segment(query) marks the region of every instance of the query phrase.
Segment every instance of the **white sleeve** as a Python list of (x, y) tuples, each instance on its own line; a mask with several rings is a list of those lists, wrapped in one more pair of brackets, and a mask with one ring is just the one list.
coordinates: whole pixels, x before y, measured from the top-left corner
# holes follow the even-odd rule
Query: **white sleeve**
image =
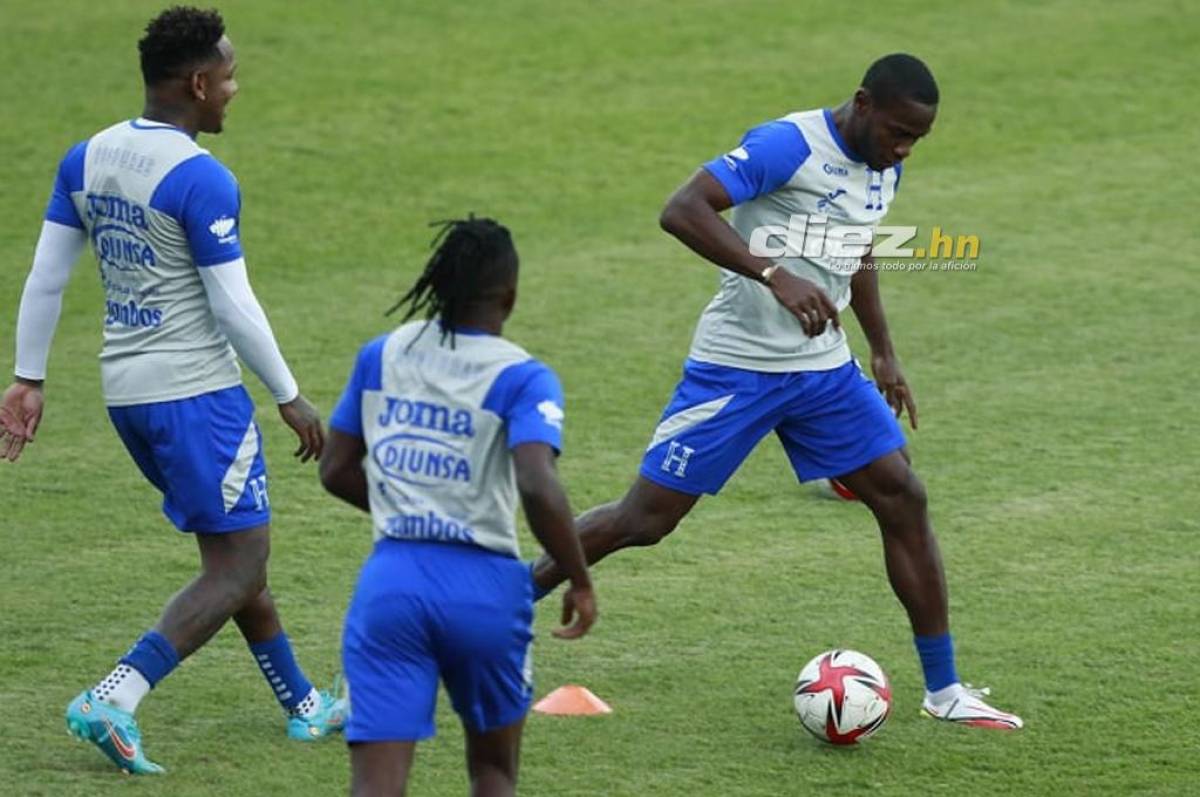
[(299, 394), (298, 386), (282, 355), (265, 314), (254, 294), (248, 279), (244, 259), (239, 259), (215, 266), (199, 267), (199, 271), (214, 315), (220, 327), (240, 357), (268, 388), (278, 403), (283, 404), (294, 400)]
[(61, 311), (63, 294), (78, 259), (87, 242), (85, 230), (49, 221), (44, 221), (34, 255), (32, 267), (25, 283), (19, 306), (16, 334), (16, 362), (14, 372), (17, 377), (34, 380), (45, 380), (49, 352)]

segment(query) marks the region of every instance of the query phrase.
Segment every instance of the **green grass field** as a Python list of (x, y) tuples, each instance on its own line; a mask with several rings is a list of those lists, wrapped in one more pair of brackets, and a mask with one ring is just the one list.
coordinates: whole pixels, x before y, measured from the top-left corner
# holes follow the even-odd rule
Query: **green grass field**
[[(923, 56), (939, 78), (943, 100), (934, 134), (916, 148), (890, 221), (981, 236), (978, 271), (882, 275), (892, 331), (920, 405), (921, 429), (910, 440), (946, 558), (961, 672), (1027, 721), (1014, 735), (939, 726), (917, 717), (922, 683), (905, 618), (884, 577), (876, 530), (863, 507), (815, 500), (797, 486), (776, 443), (766, 440), (717, 499), (706, 499), (662, 547), (620, 555), (596, 569), (602, 620), (589, 638), (571, 645), (549, 638), (558, 604), (543, 609), (535, 655), (539, 695), (564, 682), (585, 683), (616, 708), (609, 718), (529, 720), (521, 786), (530, 795), (1050, 794), (1195, 794), (1200, 788), (1200, 697), (1195, 406), (1200, 320), (1193, 162), (1200, 98), (1192, 72), (1200, 21), (1185, 2), (892, 2), (871, 16), (843, 3), (692, 2), (288, 3), (276, 1), (222, 5), (238, 54), (241, 89), (222, 136), (203, 141), (238, 174), (244, 194), (243, 240), (254, 281), (305, 393), (328, 413), (360, 343), (390, 326), (382, 313), (416, 276), (426, 257), (427, 221), (475, 210), (510, 224), (523, 257), (522, 300), (506, 333), (558, 369), (568, 392), (568, 434), (561, 469), (576, 510), (615, 498), (626, 488), (681, 365), (696, 318), (717, 284), (716, 272), (657, 229), (661, 202), (701, 162), (732, 147), (747, 127), (790, 111), (841, 102), (876, 55), (901, 49)], [(127, 779), (65, 733), (61, 714), (70, 697), (103, 675), (196, 567), (195, 545), (172, 530), (108, 424), (99, 392), (100, 289), (90, 259), (74, 275), (53, 351), (44, 429), (18, 465), (0, 467), (0, 655), (0, 793), (18, 795), (135, 794), (206, 795), (339, 794), (349, 782), (344, 745), (298, 746), (284, 739), (282, 718), (235, 630), (227, 628), (159, 688), (139, 713), (150, 756), (171, 769), (166, 779)], [(158, 3), (0, 0), (4, 183), (0, 206), (0, 348), (10, 357), (17, 302), (58, 158), (70, 144), (142, 108), (135, 42)], [(305, 669), (318, 681), (334, 675), (343, 610), (370, 537), (365, 520), (321, 493), (314, 470), (289, 461), (290, 439), (260, 385), (249, 377), (267, 439), (275, 517), (272, 586)], [(838, 645), (874, 655), (895, 682), (895, 713), (881, 734), (857, 750), (826, 749), (803, 733), (790, 708), (791, 681), (808, 657)], [(440, 736), (419, 749), (411, 794), (464, 794), (461, 734), (443, 698)]]

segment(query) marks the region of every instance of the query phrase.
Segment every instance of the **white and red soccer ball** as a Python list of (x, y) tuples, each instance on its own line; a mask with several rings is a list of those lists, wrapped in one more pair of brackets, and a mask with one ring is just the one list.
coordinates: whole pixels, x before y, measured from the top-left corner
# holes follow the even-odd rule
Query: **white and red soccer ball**
[(867, 655), (851, 650), (830, 650), (812, 659), (800, 672), (794, 692), (794, 708), (803, 727), (819, 739), (835, 745), (852, 745), (877, 732), (884, 724), (891, 711), (892, 693), (887, 677), (878, 664)]

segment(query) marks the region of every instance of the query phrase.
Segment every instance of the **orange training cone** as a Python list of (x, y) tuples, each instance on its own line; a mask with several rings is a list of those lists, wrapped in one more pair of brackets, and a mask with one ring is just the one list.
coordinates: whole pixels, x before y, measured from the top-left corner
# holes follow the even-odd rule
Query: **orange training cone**
[(577, 685), (566, 685), (554, 690), (533, 706), (533, 710), (543, 714), (565, 716), (600, 715), (612, 713), (611, 707), (585, 687)]

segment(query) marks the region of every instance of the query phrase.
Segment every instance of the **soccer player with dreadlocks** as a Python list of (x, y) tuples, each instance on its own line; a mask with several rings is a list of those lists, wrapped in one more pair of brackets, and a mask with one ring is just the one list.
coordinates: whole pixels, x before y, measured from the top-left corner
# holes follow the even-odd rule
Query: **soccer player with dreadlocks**
[(70, 273), (89, 239), (97, 259), (105, 296), (101, 378), (107, 411), (121, 439), (142, 473), (163, 495), (163, 512), (180, 531), (194, 535), (199, 548), (202, 572), (168, 601), (156, 625), (135, 642), (110, 674), (70, 702), (65, 717), (71, 733), (94, 744), (122, 770), (155, 774), (163, 769), (146, 757), (134, 713), (143, 697), (232, 618), (288, 719), (288, 736), (303, 741), (338, 732), (345, 722), (344, 699), (315, 689), (296, 662), (267, 584), (270, 522), (267, 477), (253, 403), (242, 384), (238, 355), (273, 393), (282, 420), (297, 434), (302, 462), (320, 455), (324, 440), (319, 415), (300, 392), (249, 283), (239, 238), (240, 190), (231, 172), (196, 142), (198, 133), (220, 134), (228, 104), (237, 93), (234, 51), (219, 13), (176, 6), (152, 20), (139, 44), (146, 99), (142, 117), (115, 124), (71, 148), (61, 163), (21, 301), (16, 333), (16, 378), (0, 401), (0, 457), (15, 461), (35, 433), (42, 415), (47, 359)]
[(355, 795), (403, 794), (417, 741), (433, 736), (436, 693), (440, 676), (466, 731), (468, 770), (474, 795), (515, 794), (520, 739), (531, 696), (532, 584), (528, 568), (519, 559), (514, 515), (518, 495), (533, 533), (570, 583), (563, 603), (561, 639), (585, 635), (596, 617), (595, 601), (568, 502), (554, 470), (564, 420), (562, 391), (554, 372), (500, 335), (517, 299), (518, 257), (508, 230), (491, 219), (473, 218), (442, 223), (431, 259), (415, 285), (391, 310), (407, 307), (405, 324), (363, 346), (344, 392), (330, 420), (330, 435), (320, 466), (321, 481), (332, 494), (372, 515), (376, 544), (359, 577), (343, 631), (343, 663), (352, 698), (348, 729)]

